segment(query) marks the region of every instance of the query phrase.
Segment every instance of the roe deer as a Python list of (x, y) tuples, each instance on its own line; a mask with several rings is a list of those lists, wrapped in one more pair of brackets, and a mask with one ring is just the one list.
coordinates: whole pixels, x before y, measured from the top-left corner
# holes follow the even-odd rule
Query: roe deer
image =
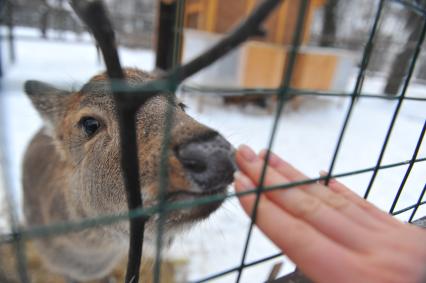
[[(119, 134), (113, 98), (109, 86), (107, 75), (103, 73), (95, 76), (77, 92), (67, 92), (38, 81), (28, 81), (25, 85), (25, 91), (42, 118), (44, 126), (33, 138), (24, 157), (23, 179), (24, 197), (24, 209), (27, 225), (43, 225), (127, 211), (126, 195), (120, 163)], [(169, 182), (166, 197), (167, 201), (188, 200), (211, 194), (224, 194), (227, 186), (231, 183), (234, 169), (233, 147), (217, 132), (197, 122), (185, 113), (183, 104), (176, 103), (171, 130), (170, 150), (167, 157)], [(107, 226), (101, 226), (69, 234), (36, 240), (36, 246), (45, 265), (52, 271), (76, 280), (90, 280), (104, 277), (127, 252), (129, 228), (127, 220)], [(136, 119), (140, 184), (145, 207), (156, 205), (160, 155), (166, 112), (169, 101), (166, 97), (159, 95), (148, 100), (137, 112)], [(198, 220), (205, 218), (221, 205), (219, 201), (207, 205), (172, 211), (166, 217), (163, 241), (170, 242), (173, 233)], [(154, 78), (149, 74), (136, 69), (125, 69), (125, 76), (130, 84), (141, 83)], [(148, 246), (154, 237), (156, 219), (152, 216), (146, 224), (145, 242)]]

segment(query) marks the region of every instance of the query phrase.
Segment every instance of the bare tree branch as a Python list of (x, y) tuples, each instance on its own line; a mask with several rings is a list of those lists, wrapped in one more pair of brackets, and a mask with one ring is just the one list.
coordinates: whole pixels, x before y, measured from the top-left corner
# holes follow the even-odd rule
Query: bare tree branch
[[(123, 179), (126, 189), (128, 207), (129, 211), (142, 207), (142, 198), (140, 190), (139, 171), (139, 167), (137, 151), (136, 134), (135, 113), (137, 106), (127, 99), (126, 92), (122, 90), (127, 86), (122, 68), (120, 62), (116, 46), (114, 30), (102, 2), (97, 0), (95, 1), (73, 0), (70, 2), (76, 12), (92, 32), (102, 52), (107, 68), (108, 75), (112, 82), (112, 88), (113, 94), (117, 107), (117, 113), (119, 125), (121, 154), (121, 167), (123, 171)], [(145, 218), (136, 218), (130, 219), (130, 238), (126, 276), (126, 282), (138, 283), (143, 242)], [(118, 81), (120, 89), (116, 89)]]
[(101, 49), (102, 50), (109, 77), (113, 79), (124, 79), (124, 75), (121, 67), (117, 50), (114, 31), (106, 9), (101, 1), (76, 0), (72, 0), (71, 4), (73, 8), (82, 21), (86, 24), (89, 29), (94, 36)]

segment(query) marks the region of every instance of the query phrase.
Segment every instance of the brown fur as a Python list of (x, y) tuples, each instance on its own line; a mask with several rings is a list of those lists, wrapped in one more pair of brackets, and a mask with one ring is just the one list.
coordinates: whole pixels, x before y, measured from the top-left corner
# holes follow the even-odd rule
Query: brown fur
[[(79, 92), (69, 93), (38, 82), (26, 83), (26, 92), (43, 118), (45, 126), (35, 136), (28, 147), (24, 161), (23, 185), (24, 189), (24, 208), (27, 224), (31, 226), (47, 225), (127, 211), (126, 196), (120, 165), (119, 136), (114, 103), (106, 81), (106, 74), (95, 75)], [(128, 223), (126, 221), (107, 226), (93, 228), (70, 234), (43, 239), (36, 242), (36, 247), (41, 251), (40, 255), (48, 268), (58, 273), (80, 280), (100, 278), (108, 274), (127, 252), (128, 244)], [(169, 102), (162, 96), (155, 96), (139, 109), (136, 116), (141, 188), (144, 200), (144, 206), (156, 205), (160, 151), (163, 135), (166, 109)], [(197, 140), (202, 140), (211, 135), (217, 133), (192, 119), (176, 104), (174, 112), (169, 155), (169, 183), (168, 192), (183, 191), (201, 193), (199, 188), (186, 174), (174, 151), (177, 146)], [(206, 217), (221, 204), (216, 203), (208, 206), (175, 211), (167, 216), (165, 241), (167, 242), (175, 229), (180, 229), (182, 225)], [(86, 116), (94, 117), (101, 122), (101, 127), (93, 137), (89, 138), (84, 134), (79, 124), (80, 119)], [(140, 83), (153, 78), (149, 74), (135, 69), (126, 69), (126, 77), (131, 84)], [(155, 217), (147, 223), (145, 243), (149, 244), (154, 237)]]

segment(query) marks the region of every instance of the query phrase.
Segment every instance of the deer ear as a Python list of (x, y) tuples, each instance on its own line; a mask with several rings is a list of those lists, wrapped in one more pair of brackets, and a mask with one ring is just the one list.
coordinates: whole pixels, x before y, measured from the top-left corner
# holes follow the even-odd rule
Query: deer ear
[(24, 88), (26, 93), (30, 99), (32, 103), (39, 113), (48, 127), (55, 127), (59, 120), (65, 112), (67, 103), (70, 98), (70, 92), (58, 89), (46, 83), (41, 82), (39, 81), (31, 80), (25, 82)]

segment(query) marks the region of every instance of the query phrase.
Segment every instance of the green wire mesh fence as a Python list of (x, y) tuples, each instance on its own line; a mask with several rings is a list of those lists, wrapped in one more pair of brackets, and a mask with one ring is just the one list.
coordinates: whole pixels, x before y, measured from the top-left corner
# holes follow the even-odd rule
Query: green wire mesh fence
[[(280, 257), (282, 253), (274, 254), (264, 258), (248, 262), (247, 256), (256, 216), (259, 197), (265, 191), (286, 189), (301, 185), (323, 181), (327, 184), (331, 178), (351, 176), (371, 172), (372, 176), (364, 193), (364, 198), (368, 198), (378, 173), (383, 170), (403, 166), (408, 166), (389, 211), (394, 216), (411, 210), (409, 222), (413, 221), (420, 206), (426, 203), (424, 199), (426, 188), (425, 184), (416, 203), (396, 211), (397, 204), (414, 164), (426, 161), (426, 157), (418, 156), (425, 134), (426, 120), (421, 130), (411, 159), (384, 165), (382, 161), (402, 104), (406, 100), (424, 103), (426, 99), (406, 95), (426, 35), (426, 10), (416, 1), (390, 0), (382, 0), (374, 2), (375, 16), (364, 49), (354, 87), (350, 93), (305, 90), (292, 87), (291, 83), (301, 44), (307, 10), (308, 0), (301, 0), (287, 62), (280, 86), (274, 89), (235, 89), (198, 87), (183, 85), (181, 89), (185, 92), (204, 93), (214, 93), (221, 96), (236, 95), (247, 96), (260, 94), (277, 97), (277, 105), (267, 145), (269, 150), (273, 147), (277, 130), (286, 102), (297, 96), (305, 96), (346, 97), (349, 102), (326, 176), (273, 186), (265, 186), (264, 182), (269, 152), (267, 153), (258, 188), (242, 193), (230, 193), (225, 196), (219, 195), (206, 196), (190, 201), (177, 201), (169, 204), (164, 196), (169, 182), (167, 172), (167, 155), (174, 107), (168, 106), (161, 151), (158, 205), (142, 208), (142, 199), (139, 189), (136, 153), (136, 142), (134, 118), (137, 109), (151, 97), (165, 93), (167, 98), (173, 100), (173, 96), (166, 95), (176, 91), (184, 79), (211, 64), (251, 36), (258, 35), (261, 23), (281, 1), (277, 0), (264, 0), (252, 14), (227, 37), (211, 49), (187, 64), (179, 65), (180, 43), (180, 36), (175, 37), (173, 52), (173, 68), (158, 80), (137, 86), (130, 86), (125, 82), (115, 45), (112, 28), (101, 2), (97, 1), (88, 2), (76, 0), (72, 2), (77, 13), (87, 25), (97, 40), (103, 53), (119, 114), (122, 157), (122, 164), (128, 196), (129, 211), (74, 222), (58, 223), (46, 226), (26, 228), (19, 225), (16, 215), (11, 211), (12, 226), (10, 233), (0, 235), (0, 244), (12, 243), (15, 247), (17, 260), (17, 271), (22, 282), (30, 282), (30, 274), (28, 274), (25, 251), (25, 241), (32, 239), (64, 234), (82, 230), (97, 226), (107, 225), (120, 221), (130, 221), (131, 229), (129, 255), (126, 282), (137, 282), (142, 250), (143, 228), (146, 220), (158, 214), (155, 262), (154, 267), (154, 282), (160, 282), (161, 252), (165, 215), (177, 210), (204, 205), (226, 199), (248, 194), (256, 194), (256, 203), (251, 215), (251, 221), (239, 263), (232, 267), (193, 282), (207, 282), (231, 273), (236, 273), (236, 282), (240, 282), (243, 269)], [(363, 93), (363, 84), (367, 74), (367, 69), (374, 47), (375, 40), (386, 1), (393, 3), (418, 14), (423, 18), (423, 25), (398, 96), (390, 96), (367, 93)], [(349, 122), (359, 99), (381, 99), (396, 100), (396, 105), (375, 166), (334, 175), (335, 166)], [(177, 34), (182, 33), (185, 0), (178, 1), (175, 30)]]

